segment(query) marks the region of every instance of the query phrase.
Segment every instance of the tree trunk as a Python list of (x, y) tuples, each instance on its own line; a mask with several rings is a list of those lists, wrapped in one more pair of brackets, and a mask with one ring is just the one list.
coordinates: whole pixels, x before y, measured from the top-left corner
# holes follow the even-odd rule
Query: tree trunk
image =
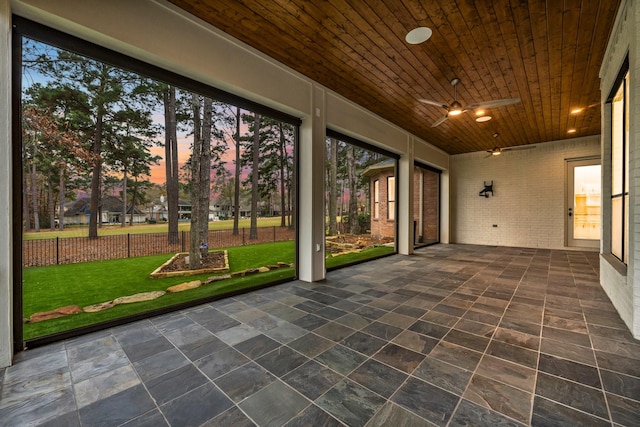
[(200, 243), (199, 239), (200, 235), (200, 230), (199, 221), (200, 217), (199, 200), (201, 188), (201, 176), (200, 172), (203, 140), (200, 114), (201, 106), (199, 96), (192, 93), (193, 126), (194, 128), (194, 137), (191, 160), (192, 164), (191, 177), (191, 201), (192, 207), (191, 211), (190, 232), (189, 263), (189, 268), (192, 270), (200, 268), (201, 264)]
[(122, 195), (123, 201), (121, 219), (121, 227), (125, 227), (126, 223), (127, 205), (127, 172), (126, 165), (123, 172), (123, 182), (122, 187), (123, 185)]
[(165, 160), (167, 203), (168, 235), (168, 244), (176, 244), (179, 242), (178, 227), (178, 166), (177, 141), (176, 95), (176, 88), (169, 85), (163, 94), (164, 100), (165, 126)]
[(200, 244), (208, 246), (208, 224), (209, 214), (210, 192), (211, 153), (212, 117), (213, 100), (209, 98), (204, 98), (202, 133), (202, 140), (200, 170), (200, 183), (199, 208), (198, 212), (200, 216), (199, 221), (199, 236)]
[(285, 138), (283, 129), (283, 125), (280, 121), (279, 125), (280, 137), (280, 147), (279, 145), (280, 153), (280, 201), (281, 227), (285, 227), (286, 225), (285, 202), (286, 204), (285, 191), (285, 167), (286, 159)]
[(64, 228), (64, 217), (65, 193), (65, 169), (63, 166), (60, 170), (59, 193), (59, 200), (58, 205), (59, 203), (58, 218), (58, 229), (63, 232)]
[(331, 237), (337, 234), (337, 199), (338, 195), (337, 190), (337, 163), (338, 141), (333, 138), (330, 139), (329, 162), (329, 194), (328, 201), (329, 229), (328, 233)]
[(250, 232), (249, 239), (254, 240), (258, 239), (257, 226), (257, 215), (258, 195), (258, 191), (259, 175), (258, 177), (260, 146), (259, 148), (260, 138), (260, 128), (261, 116), (255, 112), (255, 114), (253, 144), (252, 148), (253, 152), (252, 163), (252, 190), (251, 209)]
[(240, 202), (240, 176), (241, 168), (240, 147), (241, 149), (240, 140), (240, 123), (241, 117), (239, 108), (237, 106), (236, 115), (235, 156), (235, 166), (234, 199), (234, 210), (233, 235), (239, 235), (239, 224)]
[(53, 231), (55, 230), (55, 201), (53, 191), (53, 184), (51, 180), (50, 179), (47, 183), (48, 191), (48, 204), (49, 214), (50, 226), (50, 230)]
[(40, 232), (40, 227), (38, 207), (37, 181), (37, 172), (36, 168), (35, 159), (34, 159), (32, 164), (31, 181), (32, 200), (32, 204), (34, 219), (34, 229), (36, 232)]
[(102, 143), (103, 109), (100, 107), (97, 114), (92, 151), (96, 157), (95, 163), (93, 168), (91, 185), (90, 206), (89, 239), (98, 239), (98, 226), (101, 196), (100, 187), (101, 179), (102, 161), (101, 157)]
[(22, 180), (23, 191), (22, 192), (23, 211), (24, 223), (25, 231), (31, 231), (31, 221), (29, 205), (29, 196), (30, 192), (27, 184), (28, 182), (27, 177), (29, 176), (28, 167), (27, 165), (26, 168), (24, 168)]
[[(132, 226), (133, 224), (136, 202), (138, 187), (139, 186), (135, 185), (133, 190), (131, 206), (131, 211), (129, 219), (129, 225)], [(135, 179), (135, 183), (137, 184), (137, 176)]]
[[(290, 224), (290, 228), (294, 229), (297, 225), (297, 183), (297, 155), (296, 151), (294, 151), (293, 156), (292, 169), (291, 167), (290, 176), (292, 177), (291, 181), (291, 188), (289, 193), (290, 203), (290, 215), (291, 219)], [(294, 139), (296, 142), (293, 149), (297, 150), (298, 133), (298, 127), (295, 127), (294, 130), (295, 134)]]
[(358, 218), (357, 201), (357, 181), (355, 157), (355, 147), (350, 144), (347, 147), (347, 163), (349, 198), (348, 212), (350, 225), (350, 232), (355, 235), (360, 234), (360, 230)]

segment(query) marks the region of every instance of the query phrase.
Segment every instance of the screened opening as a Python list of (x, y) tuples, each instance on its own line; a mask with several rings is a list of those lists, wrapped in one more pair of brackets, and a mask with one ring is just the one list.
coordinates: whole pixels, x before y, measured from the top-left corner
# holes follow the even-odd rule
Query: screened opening
[(13, 213), (22, 220), (18, 234), (23, 236), (16, 253), (21, 265), (17, 288), (22, 300), (22, 339), (36, 344), (138, 316), (153, 314), (296, 278), (296, 150), (299, 121), (281, 113), (17, 18), (16, 22), (17, 85), (20, 101), (20, 140), (16, 142), (20, 165), (14, 186), (22, 198), (21, 211)]
[(326, 265), (328, 269), (351, 264), (395, 253), (396, 231), (396, 196), (397, 190), (395, 177), (397, 168), (396, 156), (332, 131), (328, 131), (325, 183), (326, 198), (325, 211), (325, 235)]

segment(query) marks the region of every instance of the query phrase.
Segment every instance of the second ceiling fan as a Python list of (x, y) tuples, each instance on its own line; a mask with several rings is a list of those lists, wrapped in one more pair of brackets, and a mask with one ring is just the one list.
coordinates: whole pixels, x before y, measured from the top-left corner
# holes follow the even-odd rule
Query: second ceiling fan
[(457, 86), (460, 82), (460, 78), (453, 78), (450, 82), (454, 89), (454, 99), (451, 104), (425, 99), (420, 99), (417, 101), (430, 105), (438, 106), (447, 110), (446, 114), (431, 125), (432, 128), (440, 125), (450, 117), (448, 116), (455, 116), (467, 111), (485, 108), (494, 108), (514, 104), (520, 102), (520, 98), (515, 98), (501, 99), (481, 102), (463, 106), (457, 99)]

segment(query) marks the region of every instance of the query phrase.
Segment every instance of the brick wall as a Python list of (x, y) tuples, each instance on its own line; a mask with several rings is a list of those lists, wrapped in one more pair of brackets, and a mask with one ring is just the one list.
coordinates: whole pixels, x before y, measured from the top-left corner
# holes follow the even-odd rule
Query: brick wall
[[(395, 237), (395, 220), (389, 219), (388, 212), (388, 206), (387, 183), (388, 178), (394, 176), (394, 170), (392, 169), (383, 170), (378, 174), (371, 177), (370, 183), (371, 199), (371, 235), (377, 237)], [(375, 180), (379, 180), (379, 215), (376, 219), (374, 215), (375, 209), (374, 184)]]
[[(636, 339), (640, 339), (640, 282), (634, 279), (640, 275), (640, 236), (636, 231), (640, 226), (640, 150), (640, 127), (637, 120), (640, 103), (640, 34), (640, 6), (637, 1), (622, 0), (604, 58), (600, 74), (602, 103), (606, 103), (608, 95), (613, 88), (624, 59), (628, 54), (629, 63), (630, 85), (629, 108), (632, 116), (629, 122), (629, 177), (630, 181), (629, 198), (629, 256), (628, 265), (624, 266), (607, 255), (602, 255), (600, 259), (600, 283), (616, 308), (621, 317), (630, 329)], [(607, 108), (603, 108), (602, 151), (602, 171), (604, 179), (603, 201), (610, 200), (611, 152), (611, 139), (608, 130), (611, 125), (611, 115)], [(602, 250), (603, 254), (610, 254), (611, 214), (610, 202), (603, 202), (603, 241)]]
[[(413, 203), (414, 219), (416, 226), (416, 241), (421, 235), (424, 241), (432, 241), (438, 239), (438, 223), (439, 217), (438, 213), (439, 201), (439, 174), (428, 170), (415, 167), (414, 172), (414, 186)], [(422, 206), (422, 223), (420, 220), (420, 184), (421, 176), (423, 185)]]
[[(542, 248), (565, 248), (565, 237), (566, 159), (600, 155), (600, 136), (584, 137), (537, 145), (534, 149), (506, 152), (499, 156), (490, 156), (484, 152), (464, 154), (451, 156), (451, 241), (458, 243)], [(478, 196), (484, 182), (494, 181), (494, 194), (488, 198)]]

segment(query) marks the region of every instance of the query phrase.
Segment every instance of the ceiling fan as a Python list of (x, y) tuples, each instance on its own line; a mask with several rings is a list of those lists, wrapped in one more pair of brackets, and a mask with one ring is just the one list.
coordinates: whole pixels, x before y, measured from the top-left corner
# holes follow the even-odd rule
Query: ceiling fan
[[(533, 149), (537, 147), (534, 145), (526, 145), (528, 146), (524, 146), (508, 147), (502, 148), (497, 146), (491, 149), (486, 151), (486, 152), (490, 154), (490, 155), (486, 157), (497, 156), (504, 152), (522, 150)], [(499, 135), (496, 131), (493, 135), (494, 138), (497, 139)]]
[(521, 147), (509, 147), (503, 148), (499, 147), (495, 147), (490, 150), (486, 150), (488, 151), (486, 152), (491, 154), (491, 156), (496, 156), (501, 154), (504, 152), (521, 150), (537, 148), (534, 146), (523, 146)]
[(460, 78), (453, 78), (450, 82), (454, 89), (454, 101), (449, 105), (445, 103), (426, 99), (420, 99), (417, 101), (430, 105), (441, 107), (448, 111), (446, 114), (431, 125), (432, 128), (438, 126), (448, 119), (449, 116), (455, 116), (467, 111), (485, 108), (494, 108), (514, 104), (520, 102), (520, 98), (512, 98), (487, 101), (471, 104), (463, 107), (461, 103), (457, 99), (457, 86), (460, 82)]

